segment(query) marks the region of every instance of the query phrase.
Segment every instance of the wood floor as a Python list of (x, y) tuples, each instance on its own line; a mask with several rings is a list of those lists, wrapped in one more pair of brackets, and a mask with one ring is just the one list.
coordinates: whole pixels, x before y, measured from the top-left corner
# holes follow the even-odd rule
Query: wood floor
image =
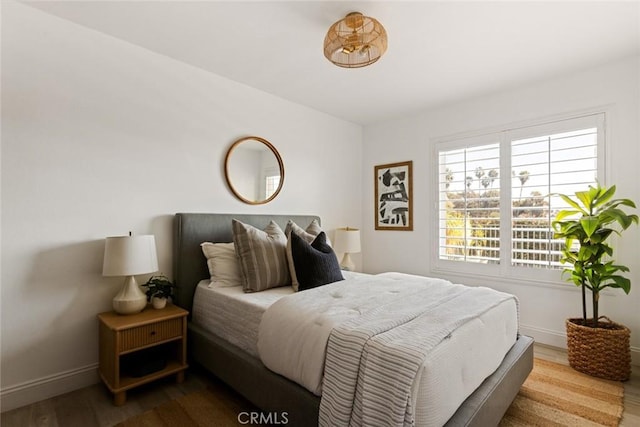
[[(77, 426), (88, 427), (103, 427), (112, 426), (130, 417), (144, 412), (164, 402), (206, 387), (211, 387), (232, 399), (237, 399), (241, 406), (250, 410), (251, 406), (232, 390), (197, 368), (189, 368), (185, 382), (178, 384), (170, 378), (132, 390), (128, 394), (127, 402), (124, 406), (116, 407), (112, 405), (111, 395), (101, 383), (7, 412), (1, 414), (0, 425), (3, 427), (73, 427)], [(640, 374), (636, 368), (630, 380), (625, 383), (624, 413), (621, 426), (625, 427), (640, 426)], [(567, 364), (566, 352), (556, 348), (535, 344), (534, 350), (535, 356), (560, 363)]]
[(221, 392), (237, 396), (232, 390), (197, 368), (187, 370), (184, 383), (176, 384), (174, 377), (170, 377), (138, 387), (127, 392), (127, 401), (124, 406), (117, 407), (112, 404), (112, 395), (102, 383), (97, 384), (10, 411), (1, 414), (1, 427), (110, 427), (135, 415), (140, 414), (165, 402), (181, 396), (210, 386), (220, 388)]

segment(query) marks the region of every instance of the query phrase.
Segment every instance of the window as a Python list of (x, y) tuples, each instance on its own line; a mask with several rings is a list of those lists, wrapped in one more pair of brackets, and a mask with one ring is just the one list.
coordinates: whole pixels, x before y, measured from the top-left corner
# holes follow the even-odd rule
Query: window
[(563, 120), (441, 142), (436, 145), (438, 168), (438, 240), (436, 268), (454, 268), (458, 271), (476, 271), (481, 269), (490, 274), (507, 274), (518, 271), (561, 268), (560, 253), (563, 241), (554, 239), (551, 224), (557, 212), (568, 206), (555, 193), (573, 194), (595, 183), (597, 176), (602, 175), (604, 135), (604, 112)]
[(267, 175), (265, 179), (265, 199), (269, 198), (273, 195), (280, 184), (280, 176), (281, 175), (278, 174), (274, 175)]
[(499, 175), (500, 143), (492, 143), (439, 152), (441, 175), (440, 190), (440, 258), (463, 261), (494, 263), (499, 262), (500, 245), (499, 236), (500, 212), (500, 182), (496, 179)]

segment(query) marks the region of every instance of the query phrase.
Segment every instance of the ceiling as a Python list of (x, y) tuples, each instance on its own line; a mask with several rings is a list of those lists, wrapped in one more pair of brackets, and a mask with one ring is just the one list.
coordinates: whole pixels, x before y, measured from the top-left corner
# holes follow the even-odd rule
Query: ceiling
[[(485, 2), (413, 1), (409, 2), (293, 1), (285, 2), (193, 1), (42, 1), (27, 3), (44, 11), (266, 92), (352, 122), (366, 124), (488, 93), (499, 91), (630, 56), (640, 54), (640, 2), (583, 1), (525, 2), (517, 1)], [(342, 69), (324, 59), (322, 48), (324, 36), (330, 25), (351, 11), (359, 11), (380, 21), (388, 32), (388, 51), (376, 64), (359, 69)]]

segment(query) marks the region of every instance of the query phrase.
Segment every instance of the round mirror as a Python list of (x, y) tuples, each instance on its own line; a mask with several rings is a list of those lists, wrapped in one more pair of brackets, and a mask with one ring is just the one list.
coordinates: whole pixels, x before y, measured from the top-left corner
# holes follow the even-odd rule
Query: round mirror
[(229, 188), (238, 199), (249, 204), (264, 204), (274, 199), (282, 188), (284, 180), (284, 165), (279, 153), (271, 143), (260, 137), (250, 136), (235, 141), (227, 152), (225, 160), (225, 175)]

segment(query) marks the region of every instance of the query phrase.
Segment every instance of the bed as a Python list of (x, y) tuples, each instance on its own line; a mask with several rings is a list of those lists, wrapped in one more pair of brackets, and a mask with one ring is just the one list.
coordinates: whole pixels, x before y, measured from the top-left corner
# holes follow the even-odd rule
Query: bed
[[(316, 425), (320, 406), (320, 398), (306, 389), (266, 368), (258, 357), (240, 343), (228, 341), (209, 329), (190, 321), (188, 327), (189, 353), (192, 360), (205, 368), (237, 391), (258, 407), (267, 412), (287, 412), (290, 425)], [(198, 284), (204, 279), (208, 279), (209, 273), (200, 246), (203, 241), (232, 242), (231, 220), (235, 219), (262, 229), (272, 220), (284, 229), (288, 219), (300, 224), (308, 224), (312, 219), (321, 220), (317, 216), (301, 215), (269, 215), (178, 213), (174, 220), (174, 277), (177, 288), (174, 302), (191, 312), (193, 308), (193, 300)], [(498, 367), (459, 407), (447, 422), (446, 426), (488, 426), (497, 424), (517, 393), (532, 368), (533, 362), (532, 338), (520, 335)]]

